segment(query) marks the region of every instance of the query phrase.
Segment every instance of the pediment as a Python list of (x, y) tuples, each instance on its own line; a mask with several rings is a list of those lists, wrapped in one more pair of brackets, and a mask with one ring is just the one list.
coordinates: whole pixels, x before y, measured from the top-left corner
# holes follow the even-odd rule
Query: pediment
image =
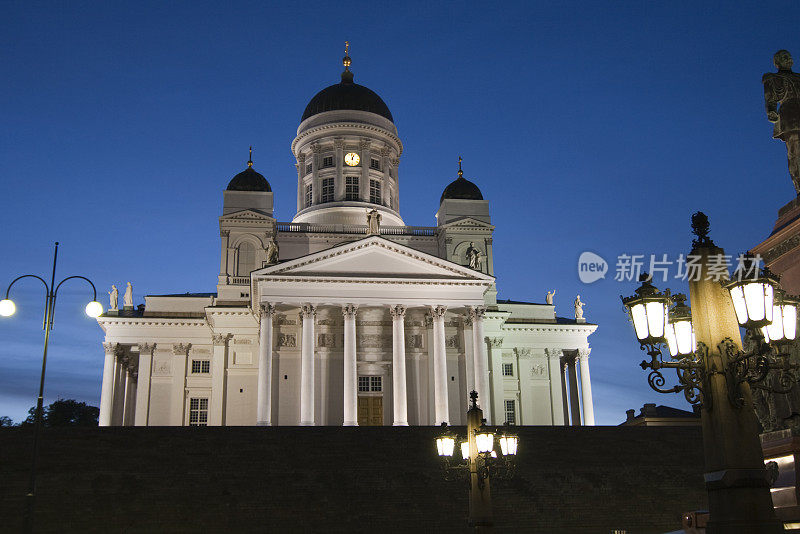
[(494, 230), (494, 226), (483, 221), (467, 216), (454, 219), (441, 226), (444, 228), (453, 229), (473, 229), (477, 227), (492, 230)]
[(489, 283), (494, 281), (493, 277), (377, 236), (372, 236), (358, 241), (346, 244), (258, 270), (252, 273), (253, 277), (285, 277), (364, 278), (441, 280), (482, 281)]
[(222, 216), (219, 218), (220, 222), (232, 222), (255, 221), (271, 221), (275, 219), (262, 213), (248, 209), (239, 211)]

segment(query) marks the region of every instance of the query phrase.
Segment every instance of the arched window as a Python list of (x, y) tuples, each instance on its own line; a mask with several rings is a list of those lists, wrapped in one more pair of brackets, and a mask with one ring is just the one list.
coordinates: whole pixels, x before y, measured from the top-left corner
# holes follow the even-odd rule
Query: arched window
[(242, 242), (238, 248), (238, 263), (237, 276), (249, 276), (251, 271), (255, 270), (255, 248), (250, 242)]

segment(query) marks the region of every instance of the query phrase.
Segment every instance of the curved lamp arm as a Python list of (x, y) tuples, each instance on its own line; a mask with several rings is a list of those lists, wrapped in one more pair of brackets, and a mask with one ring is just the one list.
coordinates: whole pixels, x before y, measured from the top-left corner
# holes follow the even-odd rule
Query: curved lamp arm
[(9, 285), (7, 289), (5, 298), (8, 300), (11, 287), (18, 281), (21, 279), (30, 277), (35, 278), (39, 280), (44, 284), (48, 296), (50, 292), (50, 288), (45, 280), (36, 275), (28, 274), (24, 275), (18, 277), (12, 281)]
[(54, 295), (57, 295), (58, 290), (63, 283), (71, 279), (83, 279), (91, 285), (94, 294), (93, 301), (97, 301), (97, 294), (95, 285), (87, 278), (83, 276), (75, 275), (76, 276), (71, 276), (64, 279), (57, 285), (54, 291)]

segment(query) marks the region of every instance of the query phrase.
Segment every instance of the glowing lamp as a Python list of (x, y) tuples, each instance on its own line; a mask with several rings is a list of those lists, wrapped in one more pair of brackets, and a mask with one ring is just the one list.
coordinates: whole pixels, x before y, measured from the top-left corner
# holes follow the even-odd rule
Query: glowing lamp
[(635, 295), (622, 299), (623, 304), (627, 309), (630, 319), (633, 323), (637, 338), (642, 345), (653, 345), (666, 342), (666, 335), (665, 328), (667, 323), (669, 296), (660, 292), (649, 280), (649, 276), (644, 272), (640, 278), (642, 285), (635, 290)]
[(452, 436), (444, 435), (436, 439), (437, 450), (440, 457), (452, 457), (454, 451), (455, 445), (455, 440)]
[(15, 304), (9, 299), (0, 300), (0, 316), (8, 317), (14, 314), (16, 310)]
[(467, 441), (462, 441), (460, 445), (461, 452), (463, 460), (469, 460), (470, 455), (469, 450), (469, 442)]
[(777, 290), (774, 304), (773, 305), (773, 319), (771, 323), (761, 329), (767, 342), (775, 342), (790, 341), (796, 339), (797, 319), (797, 311), (798, 301), (787, 295), (781, 290)]
[(682, 294), (677, 294), (672, 297), (672, 301), (676, 303), (669, 313), (669, 318), (665, 328), (665, 336), (670, 353), (672, 357), (678, 358), (690, 355), (695, 352), (696, 344), (695, 336), (693, 330), (691, 316), (691, 309), (684, 304), (686, 297)]
[(99, 316), (103, 313), (103, 307), (99, 302), (95, 301), (91, 301), (86, 305), (85, 310), (86, 315), (90, 317), (95, 318)]
[(494, 442), (494, 434), (486, 429), (480, 429), (476, 434), (476, 443), (477, 449), (479, 453), (488, 453), (493, 450)]
[(765, 269), (756, 277), (748, 277), (747, 273), (751, 270), (744, 263), (737, 270), (734, 274), (734, 279), (725, 286), (729, 291), (732, 299), (737, 320), (742, 327), (749, 328), (757, 328), (765, 326), (772, 322), (774, 309), (774, 292), (778, 282), (771, 273)]
[(499, 440), (502, 454), (505, 456), (512, 455), (516, 455), (517, 451), (518, 442), (518, 438), (516, 436), (502, 435)]

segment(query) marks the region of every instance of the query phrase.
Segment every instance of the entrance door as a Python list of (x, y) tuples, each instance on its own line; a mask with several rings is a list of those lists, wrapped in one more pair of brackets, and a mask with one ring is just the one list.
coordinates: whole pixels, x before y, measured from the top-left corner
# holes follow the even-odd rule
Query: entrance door
[(383, 426), (383, 413), (382, 396), (358, 396), (358, 422), (359, 426)]

